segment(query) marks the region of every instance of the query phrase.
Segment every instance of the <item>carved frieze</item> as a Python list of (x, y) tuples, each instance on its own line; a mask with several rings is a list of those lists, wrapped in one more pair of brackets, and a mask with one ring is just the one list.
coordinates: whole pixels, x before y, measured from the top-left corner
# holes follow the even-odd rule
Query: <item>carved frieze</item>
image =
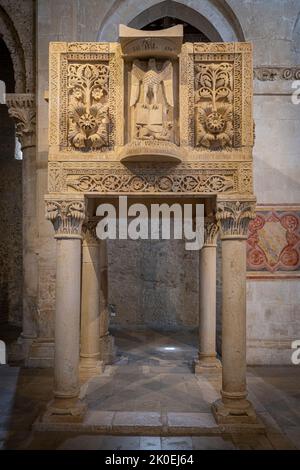
[(189, 162), (175, 166), (167, 163), (158, 165), (148, 163), (132, 164), (125, 167), (117, 162), (108, 162), (104, 163), (98, 162), (91, 163), (49, 162), (49, 192), (100, 193), (118, 192), (143, 193), (197, 193), (201, 194), (240, 193), (243, 185), (247, 185), (247, 193), (252, 194), (252, 165), (247, 162), (213, 162), (209, 163), (201, 162)]
[(300, 67), (269, 67), (265, 66), (263, 67), (256, 67), (254, 70), (254, 76), (257, 80), (261, 81), (265, 81), (286, 80), (286, 81), (293, 80), (300, 80)]

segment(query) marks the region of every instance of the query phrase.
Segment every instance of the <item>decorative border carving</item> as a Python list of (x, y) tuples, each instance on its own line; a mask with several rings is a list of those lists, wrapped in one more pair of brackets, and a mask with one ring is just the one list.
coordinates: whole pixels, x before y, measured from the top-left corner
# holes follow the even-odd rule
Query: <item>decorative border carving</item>
[(252, 165), (248, 162), (187, 162), (176, 166), (166, 163), (154, 164), (149, 163), (128, 165), (124, 167), (120, 162), (77, 162), (49, 162), (48, 189), (50, 193), (68, 192), (81, 193), (113, 193), (117, 192), (136, 193), (196, 193), (201, 194), (216, 193), (228, 193), (232, 194), (239, 193), (241, 186), (247, 184), (250, 195), (252, 191)]
[(287, 81), (300, 80), (300, 66), (292, 67), (275, 67), (263, 66), (254, 68), (254, 78), (260, 81), (266, 81), (285, 80)]

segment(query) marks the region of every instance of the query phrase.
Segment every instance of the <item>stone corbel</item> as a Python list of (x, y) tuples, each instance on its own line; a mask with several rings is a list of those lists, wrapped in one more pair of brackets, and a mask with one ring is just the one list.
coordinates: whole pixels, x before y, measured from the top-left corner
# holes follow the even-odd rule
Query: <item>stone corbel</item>
[(223, 201), (221, 200), (217, 202), (217, 206), (216, 219), (220, 229), (221, 239), (232, 238), (247, 238), (247, 234), (249, 222), (255, 218), (255, 208), (256, 202), (255, 197), (251, 199), (243, 200), (229, 200)]
[(84, 198), (50, 198), (49, 196), (45, 198), (46, 210), (46, 214), (45, 212), (46, 219), (52, 222), (55, 232), (55, 238), (82, 238), (82, 225), (86, 218), (86, 203)]
[(29, 147), (34, 147), (36, 144), (36, 111), (35, 94), (6, 94), (6, 102), (8, 109), (9, 114), (14, 120), (16, 124), (16, 135), (20, 141), (22, 150), (23, 150)]

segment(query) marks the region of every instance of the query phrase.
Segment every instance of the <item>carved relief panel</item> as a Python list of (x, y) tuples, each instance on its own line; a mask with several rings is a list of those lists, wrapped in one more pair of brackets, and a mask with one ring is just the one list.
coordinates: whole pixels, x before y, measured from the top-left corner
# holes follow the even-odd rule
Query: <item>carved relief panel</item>
[(49, 191), (59, 193), (123, 193), (169, 193), (180, 192), (199, 194), (251, 194), (253, 190), (252, 179), (252, 157), (253, 135), (252, 106), (252, 49), (249, 43), (182, 43), (182, 32), (176, 27), (161, 31), (151, 32), (152, 38), (145, 37), (150, 33), (123, 27), (120, 31), (120, 43), (52, 43), (50, 47), (50, 112)]

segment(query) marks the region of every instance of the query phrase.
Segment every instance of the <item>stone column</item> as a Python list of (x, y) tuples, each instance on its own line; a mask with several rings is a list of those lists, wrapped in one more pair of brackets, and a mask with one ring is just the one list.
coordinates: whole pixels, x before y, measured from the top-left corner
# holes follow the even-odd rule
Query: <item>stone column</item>
[(256, 415), (251, 403), (247, 399), (246, 376), (246, 248), (247, 230), (249, 221), (255, 217), (255, 200), (245, 201), (222, 201), (218, 202), (216, 217), (219, 223), (222, 243), (222, 372), (222, 382), (221, 399), (213, 404), (213, 413), (218, 423), (256, 423)]
[(55, 230), (55, 237), (57, 241), (56, 296), (55, 335), (54, 374), (54, 399), (49, 405), (45, 418), (49, 419), (56, 415), (69, 415), (77, 418), (83, 416), (85, 405), (78, 399), (79, 391), (79, 361), (80, 339), (80, 314), (81, 280), (81, 234), (82, 224), (85, 218), (85, 203), (83, 199), (69, 198), (58, 199), (46, 196), (46, 218), (52, 222)]
[(23, 233), (23, 307), (22, 332), (21, 336), (24, 356), (26, 359), (31, 344), (36, 335), (37, 290), (38, 286), (37, 253), (36, 249), (37, 235), (36, 202), (36, 136), (35, 123), (36, 113), (35, 96), (32, 94), (7, 94), (6, 98), (9, 114), (14, 120), (16, 124), (16, 135), (20, 142), (23, 155), (22, 170)]
[(103, 361), (100, 361), (100, 346), (99, 342), (100, 320), (100, 241), (96, 235), (96, 227), (98, 222), (98, 218), (90, 218), (83, 226), (82, 261), (82, 285), (81, 308), (81, 329), (80, 366), (83, 370), (87, 370), (92, 373), (98, 374), (103, 371)]
[(216, 220), (212, 217), (206, 217), (204, 231), (204, 244), (199, 254), (199, 271), (200, 275), (199, 282), (199, 350), (198, 357), (195, 361), (195, 373), (200, 374), (207, 371), (216, 370), (221, 368), (221, 364), (216, 353), (216, 253), (218, 230), (218, 226)]
[(114, 338), (109, 332), (109, 322), (108, 299), (108, 265), (107, 244), (107, 240), (101, 240), (100, 245), (100, 331), (99, 343), (100, 345), (100, 356), (102, 361), (106, 364), (113, 364), (115, 357), (115, 353)]

